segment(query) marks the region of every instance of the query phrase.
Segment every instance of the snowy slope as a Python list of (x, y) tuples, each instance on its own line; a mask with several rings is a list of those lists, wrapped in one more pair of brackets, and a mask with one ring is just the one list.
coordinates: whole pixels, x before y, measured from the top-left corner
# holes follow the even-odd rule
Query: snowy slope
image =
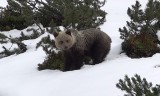
[[(160, 68), (155, 68), (153, 67), (160, 64), (160, 54), (155, 54), (153, 57), (137, 59), (132, 59), (128, 58), (125, 54), (119, 54), (121, 50), (120, 45), (122, 41), (119, 39), (119, 35), (118, 28), (125, 26), (127, 20), (129, 19), (126, 13), (127, 9), (130, 5), (135, 3), (135, 0), (107, 0), (106, 6), (104, 8), (108, 13), (107, 18), (107, 22), (101, 27), (103, 31), (110, 35), (112, 39), (112, 47), (110, 53), (106, 58), (106, 61), (100, 64), (92, 66), (86, 65), (80, 70), (71, 71), (67, 72), (63, 72), (56, 70), (51, 70), (37, 71), (37, 64), (43, 62), (46, 56), (41, 47), (37, 51), (35, 48), (36, 44), (40, 39), (42, 37), (36, 38), (38, 39), (24, 41), (24, 43), (28, 45), (29, 50), (22, 54), (18, 55), (14, 55), (1, 59), (0, 60), (0, 96), (123, 96), (123, 92), (116, 88), (115, 84), (118, 83), (119, 78), (124, 78), (124, 75), (127, 74), (130, 76), (132, 76), (137, 73), (141, 75), (142, 77), (146, 77), (148, 81), (152, 81), (154, 85), (155, 84), (160, 84), (160, 77), (158, 77), (160, 72)], [(140, 0), (140, 1), (144, 7), (147, 1), (148, 0)], [(15, 30), (11, 30), (8, 34), (14, 34)], [(10, 46), (9, 44), (5, 46)], [(48, 34), (43, 34), (46, 35)]]
[(0, 6), (4, 7), (8, 4), (7, 1), (8, 0), (0, 0)]

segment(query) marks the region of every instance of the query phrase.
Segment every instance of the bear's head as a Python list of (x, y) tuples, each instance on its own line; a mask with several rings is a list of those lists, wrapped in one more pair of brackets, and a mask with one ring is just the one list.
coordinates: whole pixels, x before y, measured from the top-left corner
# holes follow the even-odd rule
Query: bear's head
[(71, 48), (75, 43), (75, 38), (72, 34), (71, 30), (68, 29), (67, 31), (63, 31), (56, 33), (58, 32), (54, 32), (55, 42), (56, 47), (60, 50), (66, 50)]

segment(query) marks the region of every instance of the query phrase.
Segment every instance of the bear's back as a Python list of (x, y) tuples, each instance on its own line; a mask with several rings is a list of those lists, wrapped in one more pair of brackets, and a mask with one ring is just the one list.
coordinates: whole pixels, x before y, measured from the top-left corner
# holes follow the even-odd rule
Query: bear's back
[(76, 43), (76, 47), (83, 50), (86, 50), (91, 49), (89, 48), (93, 46), (91, 45), (98, 43), (102, 43), (107, 44), (107, 45), (111, 43), (111, 40), (109, 36), (105, 33), (98, 29), (94, 28), (90, 28), (90, 29), (79, 31), (75, 33), (74, 33), (76, 37), (76, 41), (77, 39)]

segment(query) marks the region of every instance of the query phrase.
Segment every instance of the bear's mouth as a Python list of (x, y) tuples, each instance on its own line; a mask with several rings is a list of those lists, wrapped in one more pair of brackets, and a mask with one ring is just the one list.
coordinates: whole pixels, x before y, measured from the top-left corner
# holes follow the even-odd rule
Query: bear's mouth
[(67, 45), (66, 47), (65, 45), (64, 49), (68, 49)]
[(64, 47), (59, 50), (67, 50), (71, 48), (68, 47)]

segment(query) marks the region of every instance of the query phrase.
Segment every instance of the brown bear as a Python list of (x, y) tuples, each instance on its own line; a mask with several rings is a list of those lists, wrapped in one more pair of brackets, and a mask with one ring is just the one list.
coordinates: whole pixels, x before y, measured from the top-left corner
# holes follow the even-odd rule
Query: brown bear
[(90, 29), (79, 31), (73, 29), (69, 29), (65, 31), (57, 32), (54, 33), (55, 40), (55, 44), (58, 49), (62, 50), (64, 57), (64, 71), (75, 70), (80, 69), (83, 65), (83, 60), (85, 56), (90, 56), (88, 57), (92, 58), (93, 64), (97, 64), (102, 62), (108, 53), (109, 53), (111, 45), (111, 38), (105, 33), (98, 29), (94, 28), (90, 28)]

